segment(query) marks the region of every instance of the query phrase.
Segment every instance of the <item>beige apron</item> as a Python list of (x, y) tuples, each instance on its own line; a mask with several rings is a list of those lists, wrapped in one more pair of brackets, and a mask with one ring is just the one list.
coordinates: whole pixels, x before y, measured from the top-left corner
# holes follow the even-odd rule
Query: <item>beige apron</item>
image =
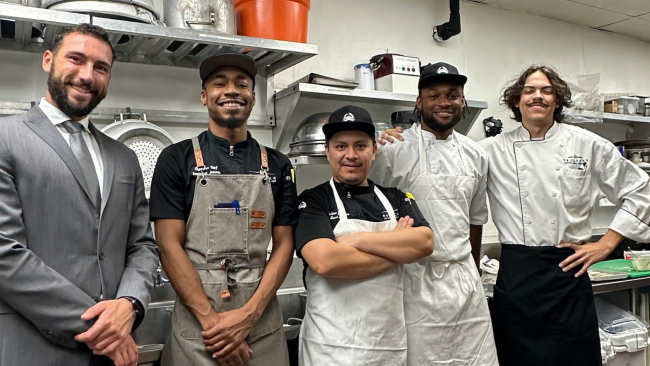
[(471, 255), (471, 245), (468, 240), (469, 220), (469, 208), (473, 193), (474, 181), (470, 176), (457, 140), (455, 144), (462, 161), (463, 174), (459, 176), (443, 176), (430, 174), (428, 160), (421, 130), (419, 136), (419, 158), (420, 174), (408, 189), (414, 196), (422, 213), (434, 231), (435, 248), (432, 255), (405, 266), (405, 283), (404, 287), (405, 313), (408, 338), (408, 366), (435, 365), (463, 366), (467, 365), (486, 366), (498, 365), (489, 311), (479, 275)]
[[(299, 361), (301, 366), (321, 365), (326, 366), (406, 366), (406, 332), (404, 320), (403, 295), (403, 265), (398, 265), (383, 273), (360, 280), (354, 280), (324, 277), (317, 274), (308, 267), (306, 273), (307, 295), (306, 313), (300, 332)], [(330, 180), (340, 219), (334, 230), (334, 236), (338, 237), (358, 232), (376, 232), (393, 230), (397, 224), (392, 205), (375, 185), (375, 192), (389, 215), (390, 221), (373, 222), (349, 218), (332, 180)]]
[[(216, 312), (223, 312), (240, 308), (252, 297), (260, 282), (266, 262), (267, 249), (272, 233), (272, 223), (275, 209), (271, 186), (268, 176), (268, 163), (266, 149), (261, 145), (261, 174), (243, 175), (202, 175), (197, 177), (192, 209), (186, 227), (185, 252), (197, 270), (206, 294)], [(202, 339), (202, 327), (177, 296), (172, 321), (172, 333), (163, 350), (162, 362), (164, 366), (219, 365), (204, 346)], [(284, 366), (289, 364), (287, 347), (282, 325), (282, 317), (277, 298), (273, 297), (263, 314), (252, 328), (246, 340), (253, 352), (247, 366), (275, 365)], [(197, 169), (205, 167), (197, 137), (192, 139)]]

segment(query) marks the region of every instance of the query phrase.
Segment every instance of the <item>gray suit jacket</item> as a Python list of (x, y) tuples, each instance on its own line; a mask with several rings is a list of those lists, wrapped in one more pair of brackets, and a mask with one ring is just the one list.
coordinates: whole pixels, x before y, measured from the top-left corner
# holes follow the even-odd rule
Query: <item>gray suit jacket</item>
[[(0, 365), (89, 365), (92, 354), (88, 348), (74, 340), (74, 336), (88, 329), (94, 321), (83, 321), (79, 316), (101, 299), (113, 299), (125, 296), (137, 298), (146, 307), (149, 303), (158, 261), (156, 246), (151, 231), (142, 175), (136, 155), (126, 146), (106, 136), (90, 124), (90, 130), (99, 146), (104, 172), (101, 219), (97, 217), (80, 165), (58, 130), (37, 106), (26, 113), (0, 119)], [(107, 361), (94, 358), (93, 363), (101, 364)]]

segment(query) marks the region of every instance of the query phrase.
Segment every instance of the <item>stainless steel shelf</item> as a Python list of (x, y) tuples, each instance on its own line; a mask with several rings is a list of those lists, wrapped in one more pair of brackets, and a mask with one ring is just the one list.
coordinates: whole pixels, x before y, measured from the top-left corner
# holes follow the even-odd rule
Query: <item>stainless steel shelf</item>
[(650, 124), (650, 117), (641, 116), (637, 115), (631, 115), (611, 113), (603, 113), (603, 122), (606, 123), (630, 124), (640, 123), (644, 123)]
[[(276, 95), (276, 100), (290, 96), (294, 94), (299, 93), (304, 97), (318, 98), (351, 102), (371, 103), (404, 107), (413, 107), (417, 97), (417, 94), (410, 94), (396, 93), (374, 90), (352, 89), (333, 87), (315, 84), (301, 83), (291, 87), (277, 92)], [(470, 108), (486, 109), (488, 106), (487, 102), (467, 100)]]
[(650, 277), (642, 277), (638, 278), (631, 278), (619, 280), (610, 281), (606, 282), (596, 282), (592, 283), (594, 294), (604, 293), (616, 291), (627, 290), (631, 290), (636, 289), (642, 287), (650, 286)]
[[(47, 48), (60, 27), (82, 23), (91, 23), (102, 27), (107, 30), (115, 47), (117, 60), (123, 62), (163, 65), (193, 68), (197, 68), (204, 59), (223, 46), (228, 46), (241, 53), (246, 53), (255, 59), (260, 75), (271, 76), (318, 54), (318, 46), (309, 44), (254, 38), (210, 31), (175, 28), (134, 22), (95, 17), (89, 15), (0, 3), (0, 18), (16, 21), (16, 38), (0, 38), (0, 49), (17, 50), (40, 53)], [(33, 23), (45, 24), (44, 37), (31, 39), (25, 36)], [(167, 50), (173, 44), (173, 51)], [(129, 40), (123, 44), (119, 41)]]
[[(390, 120), (390, 113), (401, 110), (410, 110), (414, 108), (417, 95), (387, 92), (383, 91), (355, 89), (347, 89), (314, 84), (301, 83), (275, 93), (275, 105), (276, 127), (273, 132), (273, 144), (276, 149), (285, 152), (289, 152), (289, 145), (300, 122), (309, 115), (320, 112), (331, 112), (346, 104), (354, 104), (369, 110), (374, 119), (381, 120)], [(455, 127), (458, 132), (466, 134), (472, 127), (482, 110), (488, 107), (488, 102), (467, 100), (470, 113)]]
[[(126, 116), (130, 113), (137, 114), (146, 114), (147, 120), (153, 123), (187, 123), (208, 125), (209, 117), (207, 112), (168, 111), (162, 110), (133, 109), (121, 108), (97, 107), (93, 111), (88, 117), (92, 120), (113, 120), (122, 113)], [(25, 112), (31, 108), (32, 103), (18, 102), (10, 102), (0, 101), (0, 116), (14, 115)], [(251, 115), (248, 120), (248, 126), (255, 127), (265, 127), (270, 128), (275, 126), (274, 117), (265, 115)]]

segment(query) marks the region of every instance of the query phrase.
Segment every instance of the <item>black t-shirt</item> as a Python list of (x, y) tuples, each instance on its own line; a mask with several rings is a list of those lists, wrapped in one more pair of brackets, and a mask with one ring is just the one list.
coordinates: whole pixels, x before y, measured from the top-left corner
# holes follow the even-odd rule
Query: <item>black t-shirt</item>
[[(150, 198), (150, 216), (152, 221), (156, 219), (179, 219), (188, 220), (192, 206), (196, 181), (196, 165), (191, 138), (169, 146), (162, 151), (158, 159), (152, 180)], [(248, 134), (247, 140), (238, 143), (231, 147), (228, 140), (216, 136), (208, 129), (198, 136), (207, 174), (259, 174), (261, 166), (261, 154), (260, 145)], [(295, 225), (297, 221), (297, 193), (291, 164), (288, 158), (278, 151), (267, 147), (269, 175), (275, 206), (275, 214), (272, 226)]]
[[(337, 207), (329, 181), (304, 191), (298, 198), (299, 206), (298, 221), (295, 234), (296, 254), (302, 258), (301, 250), (305, 244), (316, 239), (327, 238), (335, 240), (334, 229), (340, 220)], [(368, 179), (369, 186), (347, 186), (341, 183), (335, 183), (336, 188), (350, 219), (357, 219), (375, 222), (386, 221), (390, 219), (386, 210), (374, 191), (374, 183)], [(386, 188), (376, 185), (391, 204), (397, 220), (402, 217), (409, 216), (414, 219), (413, 227), (424, 226), (429, 226), (413, 199), (408, 198), (406, 194), (396, 188)]]

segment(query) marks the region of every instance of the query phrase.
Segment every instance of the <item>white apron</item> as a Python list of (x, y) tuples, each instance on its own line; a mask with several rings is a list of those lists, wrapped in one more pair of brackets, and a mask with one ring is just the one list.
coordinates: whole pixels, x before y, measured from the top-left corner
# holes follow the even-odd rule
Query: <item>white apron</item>
[[(299, 363), (304, 366), (320, 365), (353, 366), (406, 366), (406, 332), (404, 320), (403, 295), (403, 265), (399, 265), (381, 274), (359, 280), (354, 280), (322, 277), (307, 267), (306, 274), (307, 296), (306, 311), (300, 334)], [(340, 220), (334, 230), (335, 238), (358, 232), (372, 232), (389, 231), (395, 229), (397, 222), (391, 204), (376, 186), (374, 190), (390, 217), (390, 221), (372, 222), (349, 218), (332, 180), (330, 180), (337, 206)]]
[(457, 140), (455, 144), (462, 163), (462, 174), (458, 176), (431, 175), (421, 130), (419, 133), (419, 162), (420, 174), (409, 188), (416, 200), (419, 208), (433, 229), (435, 246), (433, 254), (405, 267), (404, 301), (408, 343), (408, 366), (437, 365), (453, 366), (470, 365), (498, 365), (489, 311), (479, 275), (471, 255), (471, 245), (468, 238), (470, 225), (469, 210), (475, 183), (469, 172)]

